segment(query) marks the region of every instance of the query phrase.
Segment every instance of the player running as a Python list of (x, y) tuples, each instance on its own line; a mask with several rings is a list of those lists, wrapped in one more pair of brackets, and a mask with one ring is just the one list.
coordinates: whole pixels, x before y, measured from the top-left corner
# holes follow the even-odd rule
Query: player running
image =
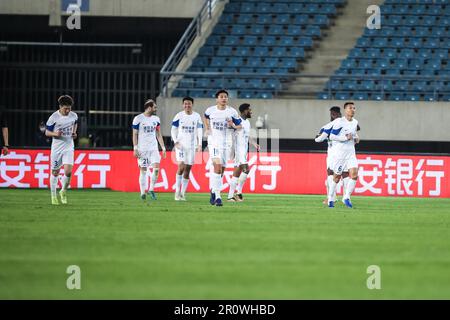
[(186, 201), (185, 194), (189, 181), (189, 176), (191, 168), (194, 163), (196, 151), (200, 152), (202, 147), (203, 125), (201, 117), (198, 113), (193, 111), (193, 107), (194, 99), (190, 97), (185, 97), (182, 101), (184, 110), (176, 114), (172, 122), (171, 137), (175, 144), (176, 159), (178, 164), (178, 168), (176, 176), (175, 193), (175, 201)]
[(208, 108), (205, 112), (204, 119), (205, 127), (208, 137), (208, 147), (212, 163), (214, 167), (214, 171), (210, 176), (211, 195), (210, 200), (211, 205), (221, 206), (223, 205), (220, 192), (222, 187), (222, 178), (225, 167), (232, 154), (234, 131), (242, 129), (240, 117), (235, 109), (227, 105), (228, 101), (228, 92), (225, 90), (219, 90), (215, 95), (217, 104)]
[(157, 106), (153, 100), (149, 99), (144, 103), (144, 112), (138, 115), (133, 119), (132, 126), (132, 136), (134, 155), (139, 160), (137, 160), (140, 171), (139, 180), (141, 199), (145, 200), (147, 196), (147, 170), (152, 167), (152, 171), (150, 185), (148, 192), (152, 199), (156, 201), (156, 195), (154, 191), (155, 184), (158, 178), (161, 158), (158, 148), (158, 141), (162, 150), (163, 158), (166, 158), (166, 150), (160, 129), (160, 119), (156, 116)]
[(340, 177), (344, 171), (348, 170), (350, 178), (347, 185), (342, 201), (348, 208), (352, 208), (353, 206), (350, 200), (351, 194), (355, 188), (358, 176), (358, 163), (355, 150), (355, 144), (360, 142), (357, 134), (358, 126), (358, 122), (354, 117), (356, 107), (353, 102), (346, 102), (344, 105), (344, 117), (334, 120), (330, 135), (330, 139), (333, 143), (333, 158), (332, 156), (330, 167), (334, 174), (333, 179), (330, 184), (328, 192), (328, 207), (334, 207), (334, 197), (336, 186), (339, 181)]
[(45, 136), (52, 137), (51, 152), (51, 174), (50, 179), (51, 201), (52, 205), (59, 205), (57, 194), (57, 187), (60, 169), (64, 165), (64, 175), (62, 179), (62, 187), (59, 193), (62, 204), (67, 204), (67, 189), (70, 185), (71, 178), (74, 161), (74, 140), (77, 136), (77, 124), (78, 118), (77, 114), (71, 111), (74, 102), (71, 96), (66, 95), (58, 97), (59, 110), (53, 113), (49, 118), (46, 124)]
[(230, 186), (228, 197), (228, 201), (232, 202), (239, 201), (243, 201), (242, 189), (249, 173), (248, 158), (248, 151), (249, 143), (252, 144), (259, 152), (260, 147), (253, 139), (250, 135), (251, 125), (249, 120), (252, 115), (252, 110), (250, 104), (245, 103), (239, 106), (240, 115), (242, 120), (241, 124), (243, 129), (236, 131), (235, 142), (235, 166)]

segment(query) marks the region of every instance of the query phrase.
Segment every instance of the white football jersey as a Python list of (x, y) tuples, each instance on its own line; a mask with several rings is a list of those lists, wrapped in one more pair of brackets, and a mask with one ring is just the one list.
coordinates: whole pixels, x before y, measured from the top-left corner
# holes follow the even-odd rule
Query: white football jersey
[(224, 110), (220, 110), (217, 106), (210, 106), (205, 112), (205, 117), (210, 120), (211, 137), (209, 140), (213, 148), (231, 148), (233, 144), (234, 129), (228, 127), (227, 120), (232, 120), (235, 125), (239, 125), (242, 121), (239, 116), (237, 112), (233, 107), (227, 106)]
[(51, 115), (47, 121), (46, 126), (47, 130), (54, 132), (61, 130), (63, 135), (60, 137), (53, 137), (52, 139), (51, 152), (56, 153), (74, 150), (74, 144), (72, 136), (73, 131), (74, 127), (78, 120), (78, 117), (76, 113), (71, 111), (67, 116), (63, 116), (58, 110)]
[(132, 128), (138, 130), (138, 151), (151, 151), (158, 150), (158, 144), (156, 136), (156, 131), (160, 129), (160, 118), (154, 115), (149, 116), (145, 116), (143, 112), (133, 119)]
[(354, 139), (346, 140), (346, 134), (352, 134), (356, 138), (357, 134), (358, 121), (353, 118), (352, 121), (349, 121), (344, 117), (336, 119), (332, 122), (333, 126), (330, 134), (330, 138), (333, 142), (333, 154), (348, 154), (355, 153), (355, 143)]
[(330, 134), (333, 127), (333, 121), (332, 121), (323, 126), (320, 130), (319, 134), (326, 133), (328, 136), (327, 140), (328, 146), (327, 153), (330, 154), (332, 149), (333, 141), (329, 139)]
[(239, 147), (248, 147), (249, 140), (251, 127), (250, 121), (246, 118), (245, 120), (241, 118), (242, 122), (241, 121), (242, 128), (241, 130), (237, 130), (236, 133), (236, 145)]
[(203, 128), (203, 125), (201, 117), (197, 112), (193, 112), (190, 116), (184, 110), (176, 114), (172, 122), (172, 126), (179, 129), (178, 130), (175, 142), (179, 142), (184, 148), (193, 148), (202, 141), (197, 141), (197, 134), (198, 130)]

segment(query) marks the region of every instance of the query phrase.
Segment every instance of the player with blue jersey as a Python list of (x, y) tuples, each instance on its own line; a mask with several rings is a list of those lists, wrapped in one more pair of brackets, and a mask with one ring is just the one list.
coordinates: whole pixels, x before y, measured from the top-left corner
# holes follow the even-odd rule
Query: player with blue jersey
[(356, 108), (353, 102), (346, 102), (344, 105), (344, 116), (333, 121), (333, 125), (329, 137), (333, 144), (333, 156), (331, 160), (330, 167), (334, 174), (334, 178), (329, 187), (328, 198), (328, 207), (334, 207), (334, 200), (333, 196), (337, 185), (343, 172), (348, 170), (350, 179), (345, 189), (345, 193), (342, 201), (347, 207), (352, 208), (353, 206), (350, 199), (351, 194), (355, 188), (358, 177), (358, 163), (355, 150), (355, 144), (359, 142), (359, 137), (357, 133), (358, 127), (358, 122), (354, 117)]
[(51, 174), (50, 179), (51, 199), (52, 205), (59, 205), (57, 194), (57, 187), (60, 169), (64, 165), (64, 175), (62, 179), (62, 187), (59, 193), (62, 204), (67, 204), (67, 190), (70, 185), (71, 178), (74, 161), (74, 140), (77, 136), (77, 126), (78, 118), (77, 114), (71, 111), (74, 102), (72, 98), (66, 94), (58, 98), (59, 109), (50, 116), (46, 124), (46, 128), (45, 135), (52, 138), (50, 162), (51, 160)]
[(165, 159), (166, 155), (166, 150), (160, 130), (160, 119), (156, 116), (157, 106), (153, 100), (149, 99), (144, 103), (144, 112), (138, 115), (133, 119), (132, 126), (132, 136), (134, 155), (138, 160), (137, 160), (140, 171), (139, 180), (141, 199), (145, 200), (147, 195), (147, 172), (150, 167), (152, 167), (152, 171), (150, 183), (150, 187), (148, 193), (153, 199), (156, 200), (156, 195), (154, 191), (154, 187), (158, 178), (160, 166), (160, 159), (161, 159), (158, 148), (158, 141), (160, 145)]
[(235, 130), (239, 130), (242, 128), (241, 124), (241, 120), (236, 110), (228, 105), (228, 92), (225, 90), (219, 90), (215, 95), (217, 104), (208, 108), (205, 112), (204, 117), (205, 129), (208, 136), (208, 147), (211, 160), (215, 171), (210, 176), (210, 183), (211, 191), (210, 204), (218, 206), (222, 206), (221, 193), (223, 173), (227, 163), (231, 159), (233, 152), (233, 141)]
[(248, 158), (249, 143), (252, 144), (259, 152), (260, 147), (253, 139), (250, 134), (251, 128), (250, 119), (252, 115), (252, 110), (250, 104), (246, 103), (240, 105), (239, 110), (240, 113), (242, 129), (235, 132), (235, 142), (234, 146), (235, 152), (235, 166), (230, 184), (230, 187), (228, 197), (228, 201), (234, 202), (235, 201), (243, 201), (243, 197), (242, 190), (249, 173)]
[(198, 113), (193, 111), (193, 107), (194, 99), (190, 97), (185, 97), (182, 101), (184, 110), (176, 114), (172, 122), (171, 137), (175, 144), (175, 149), (174, 149), (178, 166), (176, 177), (175, 192), (175, 201), (186, 201), (185, 194), (189, 181), (189, 176), (192, 166), (195, 161), (195, 153), (201, 151), (203, 132), (203, 125), (201, 117)]

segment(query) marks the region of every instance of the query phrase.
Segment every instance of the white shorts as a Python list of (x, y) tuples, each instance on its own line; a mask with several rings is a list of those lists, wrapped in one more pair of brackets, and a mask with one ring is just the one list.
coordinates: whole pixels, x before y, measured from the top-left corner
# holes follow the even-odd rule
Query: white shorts
[(158, 150), (154, 150), (150, 151), (140, 151), (139, 153), (139, 157), (137, 160), (139, 167), (144, 168), (146, 168), (152, 165), (160, 162), (161, 157)]
[(209, 151), (210, 159), (219, 159), (222, 166), (226, 166), (227, 162), (233, 158), (233, 148), (224, 148), (208, 147)]
[(178, 162), (182, 162), (187, 165), (193, 165), (195, 162), (195, 157), (196, 151), (195, 153), (195, 148), (187, 148), (181, 147), (183, 148), (175, 148), (176, 157), (176, 161)]
[(248, 164), (248, 147), (244, 146), (237, 146), (235, 152), (235, 166), (244, 165), (244, 164)]
[(330, 169), (333, 170), (334, 174), (341, 175), (342, 173), (347, 171), (352, 168), (357, 168), (358, 166), (358, 162), (355, 154), (352, 154), (344, 158), (340, 157), (340, 158), (333, 157), (331, 161), (331, 165)]
[(56, 170), (60, 169), (63, 165), (72, 165), (73, 167), (74, 161), (74, 150), (66, 150), (68, 151), (56, 152), (51, 151), (51, 158), (50, 156), (51, 166), (51, 170)]

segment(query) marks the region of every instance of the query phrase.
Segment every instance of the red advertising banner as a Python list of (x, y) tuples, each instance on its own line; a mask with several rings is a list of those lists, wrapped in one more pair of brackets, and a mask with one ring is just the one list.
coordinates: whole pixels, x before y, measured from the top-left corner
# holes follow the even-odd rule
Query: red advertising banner
[[(358, 154), (359, 168), (359, 179), (354, 194), (365, 195), (426, 197), (450, 197), (450, 156), (434, 156), (382, 155)], [(249, 158), (250, 171), (243, 193), (316, 194), (325, 194), (326, 155), (322, 153), (250, 153)], [(71, 188), (107, 188), (120, 191), (139, 192), (138, 178), (139, 172), (136, 160), (131, 151), (108, 151), (76, 150)], [(50, 171), (50, 150), (14, 150), (9, 155), (0, 157), (0, 187), (15, 188), (48, 188)], [(211, 166), (208, 160), (208, 152), (198, 153), (196, 160), (198, 163), (193, 166), (188, 192), (208, 192)], [(177, 168), (173, 153), (168, 152), (167, 158), (162, 160), (160, 174), (155, 190), (159, 192), (171, 192), (174, 188), (176, 169)], [(230, 162), (225, 172), (223, 189), (227, 190), (232, 174), (233, 166)]]

